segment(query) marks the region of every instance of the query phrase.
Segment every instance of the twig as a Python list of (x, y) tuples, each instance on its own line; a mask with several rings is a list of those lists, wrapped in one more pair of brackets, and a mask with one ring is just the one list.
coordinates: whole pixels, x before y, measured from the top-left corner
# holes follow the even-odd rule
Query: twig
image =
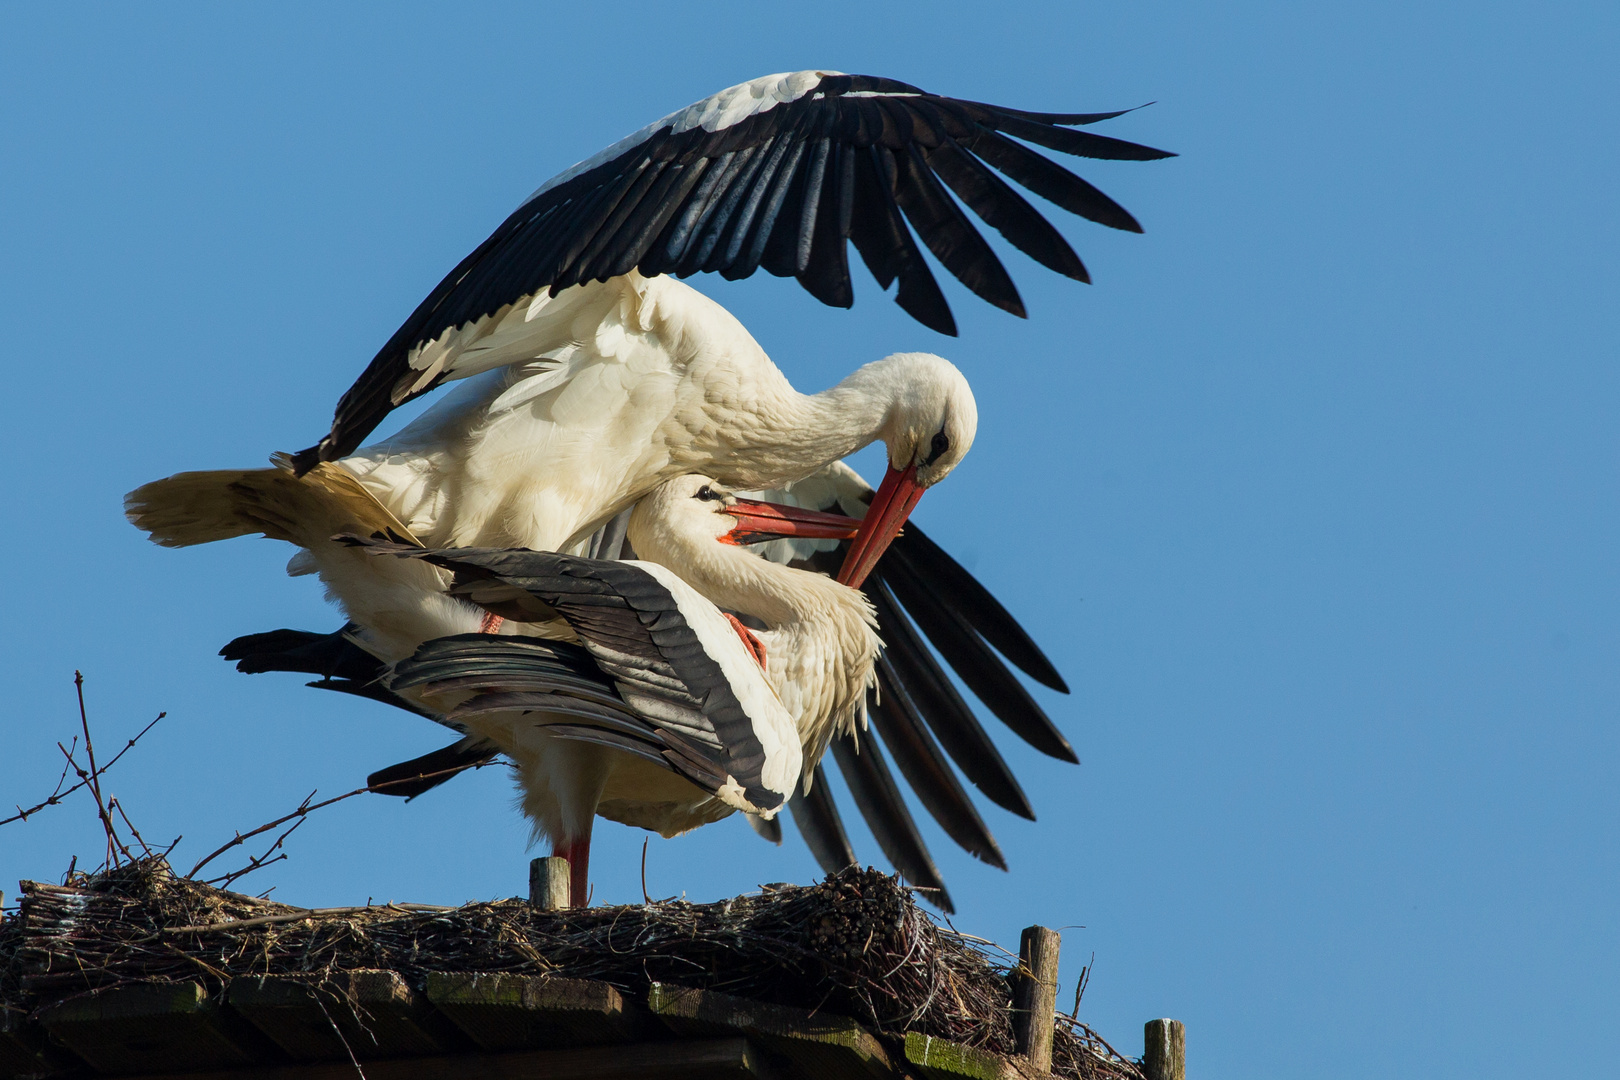
[(109, 796), (109, 808), (117, 810), (118, 814), (142, 849), (145, 856), (152, 857), (154, 853), (128, 817), (122, 805), (115, 796)]
[(385, 905), (376, 905), (302, 909), (293, 913), (214, 923), (163, 928), (162, 933), (233, 931), (250, 927), (303, 921), (311, 918), (362, 913), (370, 911), (393, 910), (403, 912), (423, 912), (434, 913), (457, 910), (451, 907), (435, 905), (391, 902)]
[(106, 834), (107, 846), (107, 864), (117, 866), (117, 853), (121, 849), (126, 857), (132, 858), (127, 848), (119, 840), (101, 791), (99, 775), (89, 728), (83, 692), (83, 673), (75, 669), (74, 680), (81, 719), (81, 726), (85, 741), (89, 768), (88, 781)]
[(641, 885), (645, 904), (651, 904), (652, 900), (647, 890), (646, 879), (646, 863), (649, 838), (644, 838), (643, 850), (641, 856)]
[[(27, 818), (49, 806), (55, 805), (83, 785), (79, 784), (64, 792), (62, 789), (71, 766), (71, 759), (65, 763), (57, 784), (51, 795), (44, 801), (25, 810), (19, 804), (15, 804), (18, 813), (10, 817), (0, 820), (0, 826), (19, 820), (26, 821)], [(72, 741), (76, 749), (77, 737)]]
[[(73, 766), (73, 757), (77, 750), (78, 736), (74, 736), (67, 748), (62, 748), (69, 760), (64, 765), (62, 776), (51, 796), (34, 806), (24, 809), (17, 805), (17, 813), (0, 821), (1, 826), (17, 821), (23, 821), (49, 806), (56, 805), (88, 784), (87, 778), (62, 791), (62, 783)], [(159, 721), (166, 717), (166, 712), (160, 712), (157, 717), (126, 743), (115, 756), (98, 769), (98, 775), (103, 776)]]
[(268, 857), (281, 848), (285, 840), (306, 821), (308, 817), (300, 817), (297, 821), (280, 835), (271, 846), (260, 855), (251, 859), (248, 866), (204, 883), (222, 888), (228, 888), (232, 882), (261, 867), (288, 858), (285, 853), (273, 860)]
[(329, 1013), (322, 998), (322, 993), (318, 990), (315, 994), (315, 1000), (331, 1028), (343, 1046), (360, 1080), (367, 1080), (365, 1073), (343, 1033)]
[(362, 787), (318, 803), (310, 804), (316, 793), (311, 792), (295, 810), (245, 833), (237, 833), (233, 839), (212, 852), (197, 863), (186, 876), (193, 879), (204, 866), (227, 851), (244, 843), (253, 837), (269, 831), (297, 818), (301, 818), (320, 809), (359, 795), (377, 791), (398, 783), (405, 783), (451, 775), (470, 769), (482, 768), (490, 761), (468, 763), (446, 769), (414, 776), (373, 786)]
[(1070, 1018), (1076, 1021), (1083, 995), (1088, 985), (1095, 960), (1095, 954), (1093, 951), (1087, 965), (1083, 966), (1076, 983), (1074, 1003)]

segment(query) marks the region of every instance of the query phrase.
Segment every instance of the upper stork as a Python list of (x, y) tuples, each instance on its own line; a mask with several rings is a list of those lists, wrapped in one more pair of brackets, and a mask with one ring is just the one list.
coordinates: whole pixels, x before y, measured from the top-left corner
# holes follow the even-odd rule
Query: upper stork
[[(884, 287), (897, 281), (900, 306), (937, 331), (954, 333), (954, 322), (912, 232), (975, 293), (1020, 316), (1024, 307), (1005, 270), (956, 198), (1037, 261), (1082, 281), (1086, 268), (1057, 230), (997, 172), (1071, 211), (1115, 228), (1140, 230), (1134, 218), (1097, 189), (1018, 140), (1078, 155), (1139, 160), (1166, 156), (1164, 152), (1075, 129), (1115, 114), (1031, 113), (934, 95), (892, 80), (811, 71), (769, 76), (730, 88), (651, 125), (543, 185), (430, 292), (341, 399), (329, 435), (292, 459), (298, 471), (336, 458), (430, 545), (570, 549), (660, 482), (699, 472), (735, 488), (774, 487), (797, 480), (873, 441), (885, 442), (890, 469), (845, 579), (870, 566), (923, 490), (948, 474), (970, 445), (977, 418), (964, 379), (940, 357), (906, 353), (867, 365), (822, 394), (798, 394), (744, 327), (722, 307), (675, 279), (706, 270), (736, 279), (757, 270), (796, 277), (814, 296), (833, 305), (853, 302), (846, 241), (850, 241)], [(478, 377), (392, 438), (362, 449), (359, 444), (392, 409), (449, 381)]]
[(848, 307), (854, 303), (845, 243), (850, 240), (883, 289), (898, 280), (897, 304), (934, 331), (954, 336), (955, 321), (911, 230), (955, 277), (990, 303), (1021, 317), (1026, 311), (1008, 273), (956, 202), (956, 198), (1030, 257), (1076, 281), (1090, 281), (1086, 268), (1062, 235), (997, 172), (1070, 212), (1109, 227), (1140, 233), (1137, 219), (1101, 191), (1023, 143), (1095, 159), (1153, 160), (1173, 154), (1077, 129), (1122, 114), (1032, 112), (936, 95), (892, 79), (814, 70), (771, 75), (733, 86), (656, 121), (545, 182), (429, 292), (338, 403), (331, 433), (295, 458), (299, 469), (350, 455), (390, 411), (440, 384), (491, 366), (469, 354), (507, 311), (528, 309), (573, 287), (638, 272), (645, 277), (716, 272), (733, 281), (758, 270), (796, 278), (814, 297), (829, 305)]

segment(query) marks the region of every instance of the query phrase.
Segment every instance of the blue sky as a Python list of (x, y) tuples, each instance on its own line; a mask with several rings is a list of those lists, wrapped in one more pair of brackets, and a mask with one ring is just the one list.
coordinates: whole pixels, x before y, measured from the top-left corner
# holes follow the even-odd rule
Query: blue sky
[[(1150, 1016), (1184, 1019), (1197, 1077), (1518, 1076), (1572, 1058), (1587, 1075), (1616, 1075), (1617, 691), (1616, 449), (1616, 7), (1596, 4), (1267, 4), (636, 5), (294, 6), (256, 15), (216, 6), (7, 7), (0, 79), (0, 293), (9, 359), (0, 407), (1, 493), (16, 543), (0, 634), (9, 702), (0, 722), (0, 804), (44, 795), (59, 769), (54, 743), (75, 726), (71, 671), (84, 669), (92, 717), (107, 746), (169, 712), (110, 782), (149, 837), (183, 834), (178, 863), (248, 827), (442, 741), (425, 722), (273, 676), (241, 677), (213, 655), (232, 636), (282, 626), (326, 630), (338, 622), (311, 581), (281, 576), (288, 550), (258, 539), (178, 552), (154, 548), (121, 519), (123, 492), (179, 469), (253, 465), (322, 434), (336, 398), (422, 294), (540, 181), (659, 115), (754, 75), (816, 66), (895, 77), (944, 93), (1033, 109), (1089, 111), (1157, 102), (1104, 128), (1184, 155), (1159, 163), (1085, 163), (1080, 170), (1140, 216), (1145, 237), (1060, 220), (1097, 281), (1082, 287), (1006, 253), (1032, 317), (1020, 322), (945, 284), (963, 333), (945, 340), (909, 320), (863, 275), (853, 311), (823, 309), (788, 281), (693, 279), (741, 318), (802, 390), (822, 389), (859, 364), (903, 348), (942, 352), (972, 379), (982, 416), (974, 452), (916, 516), (1023, 619), (1072, 684), (1071, 697), (1036, 690), (1084, 759), (1076, 769), (999, 737), (1041, 817), (1033, 825), (987, 807), (1012, 873), (985, 868), (928, 831), (967, 930), (1011, 944), (1030, 922), (1065, 927), (1064, 1001), (1082, 962), (1097, 957), (1081, 1016), (1132, 1053)], [(527, 837), (499, 770), (485, 770), (416, 802), (358, 798), (311, 819), (255, 885), (293, 903), (457, 902), (523, 891)], [(772, 850), (733, 820), (648, 849), (648, 890), (705, 899), (816, 873), (797, 838)], [(0, 830), (0, 883), (56, 875), (95, 853), (98, 828), (82, 804)], [(593, 862), (598, 900), (639, 900), (642, 833), (604, 825)]]

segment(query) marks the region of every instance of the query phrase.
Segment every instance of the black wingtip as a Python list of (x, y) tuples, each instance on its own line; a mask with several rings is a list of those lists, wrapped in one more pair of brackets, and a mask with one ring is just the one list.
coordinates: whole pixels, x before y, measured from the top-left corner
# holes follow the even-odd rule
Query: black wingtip
[(299, 451), (289, 456), (296, 476), (302, 477), (320, 463), (322, 459), (320, 451), (327, 441), (323, 440), (320, 444)]
[(457, 742), (407, 761), (375, 771), (367, 776), (367, 786), (372, 793), (401, 797), (408, 801), (444, 783), (470, 768), (494, 759), (498, 755), (494, 748), (473, 738), (465, 738)]

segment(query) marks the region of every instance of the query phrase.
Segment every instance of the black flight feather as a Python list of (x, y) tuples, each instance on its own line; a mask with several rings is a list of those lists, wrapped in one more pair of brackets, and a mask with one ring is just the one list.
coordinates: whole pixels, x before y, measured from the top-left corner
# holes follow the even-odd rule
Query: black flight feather
[(926, 898), (947, 913), (954, 913), (954, 909), (937, 868), (899, 792), (875, 739), (868, 734), (857, 751), (853, 737), (840, 735), (831, 742), (831, 750), (862, 814), (884, 854), (913, 887), (925, 892)]
[(813, 856), (824, 873), (830, 874), (849, 866), (858, 864), (825, 775), (817, 775), (809, 793), (795, 792), (788, 805), (794, 820)]
[(875, 605), (886, 646), (885, 658), (943, 747), (965, 776), (992, 801), (1018, 815), (1033, 820), (1034, 812), (1016, 779), (972, 711), (941, 670), (884, 582), (869, 579), (863, 589)]
[(946, 603), (1005, 657), (1038, 682), (1063, 693), (1069, 693), (1066, 683), (1047, 657), (1018, 622), (985, 587), (913, 522), (908, 523), (877, 565), (880, 576), (888, 564), (901, 563), (942, 602)]
[[(518, 208), (424, 297), (338, 403), (331, 432), (318, 445), (293, 456), (298, 471), (352, 453), (390, 410), (454, 375), (455, 362), (426, 381), (409, 367), (412, 352), (450, 330), (492, 316), (536, 293), (640, 270), (645, 274), (714, 271), (735, 279), (762, 267), (772, 274), (796, 276), (810, 293), (829, 305), (848, 306), (854, 296), (841, 239), (851, 240), (884, 288), (899, 279), (899, 306), (934, 330), (954, 334), (954, 318), (900, 214), (902, 207), (927, 245), (970, 289), (1008, 311), (1022, 311), (1015, 289), (977, 232), (931, 175), (935, 171), (976, 213), (1039, 261), (1079, 281), (1086, 278), (1078, 259), (1036, 212), (975, 174), (947, 151), (952, 139), (991, 167), (1071, 212), (1112, 227), (1140, 232), (1137, 221), (1113, 200), (1024, 144), (1088, 158), (1142, 161), (1171, 156), (1164, 151), (1074, 129), (1120, 114), (1033, 112), (932, 95), (899, 81), (867, 76), (822, 76), (805, 93), (716, 129), (659, 127), (631, 146), (548, 186)], [(857, 175), (872, 147), (900, 160), (900, 176), (883, 160), (879, 184)], [(839, 193), (839, 219), (830, 228), (825, 209), (833, 188)], [(917, 154), (931, 166), (912, 174)]]
[(921, 719), (903, 685), (884, 660), (878, 664), (879, 692), (869, 706), (869, 720), (893, 755), (895, 763), (923, 806), (957, 844), (979, 859), (1005, 871), (1007, 867), (999, 847)]

